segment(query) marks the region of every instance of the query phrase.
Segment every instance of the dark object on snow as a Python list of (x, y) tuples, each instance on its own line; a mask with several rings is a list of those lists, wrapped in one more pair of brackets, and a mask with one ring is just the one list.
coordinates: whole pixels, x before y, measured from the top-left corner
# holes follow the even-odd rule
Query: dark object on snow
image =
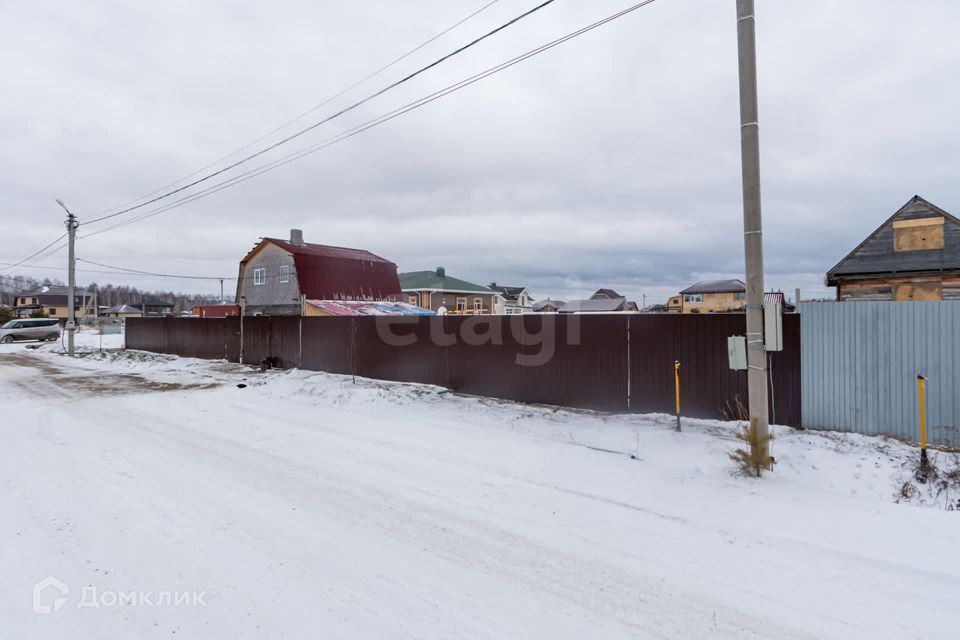
[(270, 357), (265, 357), (260, 362), (260, 371), (265, 372), (269, 369), (273, 368), (279, 364), (278, 359)]
[(243, 383), (240, 383), (236, 385), (236, 387), (242, 389), (247, 387), (247, 384)]

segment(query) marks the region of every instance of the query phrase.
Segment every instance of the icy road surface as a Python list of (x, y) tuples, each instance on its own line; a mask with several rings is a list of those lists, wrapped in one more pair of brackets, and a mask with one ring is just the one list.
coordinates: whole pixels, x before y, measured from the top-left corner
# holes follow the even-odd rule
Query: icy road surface
[(225, 638), (956, 638), (960, 619), (960, 513), (943, 510), (951, 496), (928, 497), (926, 505), (894, 503), (915, 450), (883, 439), (777, 430), (776, 471), (760, 481), (736, 476), (727, 454), (736, 447), (731, 424), (687, 420), (678, 435), (667, 416), (606, 416), (459, 397), (431, 387), (382, 383), (310, 372), (258, 372), (235, 365), (129, 352), (94, 353), (70, 362), (55, 346), (0, 345), (3, 460), (0, 469), (0, 638)]

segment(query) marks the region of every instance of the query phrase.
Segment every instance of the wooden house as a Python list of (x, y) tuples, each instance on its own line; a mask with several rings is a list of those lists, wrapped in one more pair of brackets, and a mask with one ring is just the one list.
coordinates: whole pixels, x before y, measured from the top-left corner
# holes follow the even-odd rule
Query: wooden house
[(914, 196), (826, 274), (827, 285), (837, 287), (837, 300), (886, 300), (901, 301), (960, 300), (960, 220), (918, 196)]

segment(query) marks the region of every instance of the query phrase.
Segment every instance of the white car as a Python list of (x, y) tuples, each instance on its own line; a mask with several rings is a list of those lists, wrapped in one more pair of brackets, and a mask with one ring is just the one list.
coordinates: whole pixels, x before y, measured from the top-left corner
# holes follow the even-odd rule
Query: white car
[(59, 320), (55, 319), (14, 319), (0, 327), (0, 343), (8, 344), (18, 341), (34, 340), (43, 341), (54, 341), (59, 339), (61, 332)]

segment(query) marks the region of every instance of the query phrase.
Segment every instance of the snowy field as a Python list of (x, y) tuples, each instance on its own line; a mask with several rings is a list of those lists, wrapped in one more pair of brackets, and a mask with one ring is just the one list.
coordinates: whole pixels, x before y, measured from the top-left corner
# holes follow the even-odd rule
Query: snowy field
[[(0, 639), (97, 638), (778, 638), (956, 638), (960, 629), (960, 512), (945, 509), (959, 497), (907, 485), (917, 450), (885, 439), (776, 429), (776, 471), (760, 480), (737, 476), (727, 454), (737, 447), (733, 424), (688, 420), (677, 434), (670, 416), (609, 416), (461, 397), (433, 387), (387, 383), (300, 371), (259, 372), (238, 365), (123, 351), (94, 352), (70, 362), (53, 344), (36, 347), (0, 344), (3, 462), (0, 466)], [(98, 347), (98, 336), (80, 335), (82, 350)], [(956, 459), (938, 453), (937, 464), (949, 471)], [(105, 336), (106, 348), (121, 346), (122, 336)]]

